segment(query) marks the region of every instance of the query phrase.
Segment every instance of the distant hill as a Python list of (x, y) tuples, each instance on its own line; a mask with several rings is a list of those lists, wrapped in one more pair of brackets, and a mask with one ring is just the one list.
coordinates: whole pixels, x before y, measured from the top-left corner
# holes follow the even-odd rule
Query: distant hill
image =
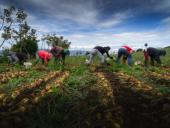
[(70, 50), (70, 56), (81, 56), (86, 54), (86, 51), (82, 50)]
[(166, 48), (170, 48), (170, 46), (166, 46), (168, 47), (164, 47)]

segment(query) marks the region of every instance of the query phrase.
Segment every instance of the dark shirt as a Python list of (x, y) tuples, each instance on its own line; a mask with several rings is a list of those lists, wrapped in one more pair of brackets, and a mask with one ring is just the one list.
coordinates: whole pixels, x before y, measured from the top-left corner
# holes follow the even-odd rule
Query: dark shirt
[(163, 56), (167, 53), (165, 52), (167, 51), (158, 49), (150, 47), (148, 49), (147, 47), (147, 52), (149, 56), (154, 58), (158, 56)]
[(108, 51), (109, 50), (107, 50), (103, 47), (99, 46), (95, 46), (97, 47), (94, 47), (94, 49), (97, 49), (102, 55), (106, 53), (109, 58), (113, 58), (109, 55)]
[(24, 61), (28, 58), (26, 53), (16, 53), (16, 55), (20, 61)]

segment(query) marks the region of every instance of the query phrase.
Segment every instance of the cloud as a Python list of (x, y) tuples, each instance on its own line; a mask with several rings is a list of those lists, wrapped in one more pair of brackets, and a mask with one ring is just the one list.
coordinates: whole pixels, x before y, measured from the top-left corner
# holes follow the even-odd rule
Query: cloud
[(105, 20), (98, 24), (98, 27), (105, 28), (107, 28), (115, 26), (120, 24), (124, 22), (126, 21), (124, 20), (128, 20), (127, 19), (132, 17), (132, 13), (129, 11), (125, 12), (117, 13), (112, 16), (110, 16), (112, 17), (107, 20)]
[(1, 7), (9, 5), (13, 5), (24, 8), (28, 14), (28, 22), (33, 28), (37, 29), (39, 38), (46, 33), (55, 33), (59, 35), (63, 35), (67, 39), (72, 40), (72, 47), (77, 48), (90, 48), (96, 45), (110, 45), (117, 48), (123, 44), (127, 44), (131, 45), (135, 47), (143, 46), (143, 43), (149, 42), (154, 46), (160, 46), (161, 42), (164, 45), (168, 45), (170, 37), (169, 36), (170, 33), (166, 27), (170, 24), (170, 0), (160, 0), (162, 1), (154, 0), (91, 0), (28, 0), (22, 0), (22, 2), (19, 0), (1, 0)]
[(156, 10), (161, 11), (159, 10), (166, 12), (164, 13), (169, 13), (170, 11), (170, 1), (168, 0), (162, 0), (159, 2), (160, 3), (156, 5), (155, 8)]
[(151, 31), (149, 32), (126, 32), (117, 34), (107, 33), (100, 33), (87, 35), (73, 35), (67, 36), (66, 35), (67, 39), (71, 40), (72, 44), (72, 48), (81, 48), (88, 49), (92, 48), (97, 45), (105, 46), (107, 45), (112, 47), (112, 49), (117, 49), (121, 46), (124, 45), (128, 45), (134, 48), (142, 48), (144, 44), (144, 43), (148, 43), (150, 47), (163, 47), (168, 45), (170, 41), (169, 40), (170, 31), (161, 32), (157, 31)]
[(164, 19), (163, 18), (162, 23), (166, 25), (170, 25), (170, 17), (168, 17)]

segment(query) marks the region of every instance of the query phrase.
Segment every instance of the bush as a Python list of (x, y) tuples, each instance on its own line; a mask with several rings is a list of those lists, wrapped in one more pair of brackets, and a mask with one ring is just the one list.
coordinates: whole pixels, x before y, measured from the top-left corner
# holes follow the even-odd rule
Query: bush
[(26, 53), (33, 57), (37, 56), (36, 55), (36, 53), (38, 49), (37, 41), (38, 42), (36, 39), (37, 38), (30, 37), (26, 39), (24, 39), (16, 44), (12, 46), (11, 50), (15, 52), (21, 52)]
[(7, 56), (9, 52), (9, 50), (7, 49), (5, 49), (0, 56), (0, 63), (7, 63), (8, 61), (8, 57)]

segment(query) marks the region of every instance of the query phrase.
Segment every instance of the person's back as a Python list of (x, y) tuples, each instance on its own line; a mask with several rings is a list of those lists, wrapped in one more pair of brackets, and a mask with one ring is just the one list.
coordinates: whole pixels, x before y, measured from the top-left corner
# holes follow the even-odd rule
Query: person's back
[(116, 58), (116, 63), (120, 63), (120, 60), (123, 56), (123, 63), (127, 63), (126, 62), (127, 59), (128, 65), (131, 65), (132, 61), (132, 55), (131, 54), (133, 53), (133, 49), (130, 47), (126, 45), (122, 46), (121, 46), (118, 51), (117, 60)]
[(21, 65), (25, 60), (26, 62), (26, 58), (27, 60), (28, 58), (26, 53), (25, 53), (20, 52), (16, 53), (16, 55), (18, 58)]
[(157, 49), (152, 47), (149, 47), (147, 50), (147, 52), (151, 59), (151, 65), (154, 65), (154, 60), (159, 64), (161, 64), (160, 56), (165, 56), (166, 55), (166, 51), (164, 50)]
[(49, 53), (48, 52), (44, 50), (40, 50), (39, 52), (38, 50), (38, 55), (40, 58), (44, 58), (48, 56)]
[(54, 45), (53, 45), (52, 49), (49, 51), (55, 56), (56, 56), (65, 50), (64, 49), (64, 48)]
[(102, 54), (106, 53), (106, 51), (104, 47), (100, 46), (97, 46), (93, 48), (96, 49)]
[(147, 50), (147, 52), (149, 55), (150, 56), (155, 56), (156, 55), (161, 56), (165, 56), (166, 55), (166, 51), (164, 50), (158, 49), (151, 47), (150, 46)]
[(121, 46), (121, 48), (125, 48), (128, 52), (129, 54), (133, 52), (133, 49), (131, 47), (124, 45), (125, 46)]
[(147, 52), (149, 56), (153, 57), (157, 55), (158, 53), (158, 49), (152, 47), (148, 47), (150, 48), (147, 48)]
[(39, 51), (38, 52), (39, 59), (40, 57), (43, 61), (43, 63), (44, 61), (46, 65), (48, 62), (52, 57), (52, 55), (48, 52), (44, 50), (41, 50)]

